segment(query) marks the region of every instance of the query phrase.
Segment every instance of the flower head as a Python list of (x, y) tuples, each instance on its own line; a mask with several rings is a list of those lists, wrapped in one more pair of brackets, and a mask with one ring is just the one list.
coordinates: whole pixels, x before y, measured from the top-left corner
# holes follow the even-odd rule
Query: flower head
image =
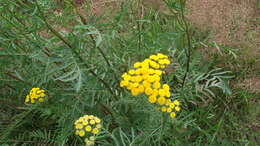
[(46, 98), (45, 90), (38, 88), (32, 88), (29, 94), (26, 96), (25, 103), (30, 103), (43, 102)]
[(86, 137), (85, 140), (86, 145), (93, 145), (95, 140), (95, 135), (97, 135), (100, 131), (102, 127), (101, 123), (101, 119), (95, 116), (91, 115), (86, 115), (79, 118), (79, 119), (75, 121), (74, 126), (75, 130), (76, 130), (75, 134), (81, 137)]
[[(174, 118), (176, 116), (176, 112), (178, 112), (181, 110), (180, 103), (177, 99), (173, 101), (169, 98), (171, 97), (170, 86), (167, 84), (162, 84), (161, 81), (161, 76), (165, 72), (161, 70), (171, 63), (168, 57), (168, 56), (165, 55), (161, 53), (156, 53), (158, 54), (153, 55), (141, 62), (138, 62), (134, 63), (133, 68), (128, 71), (121, 76), (123, 80), (120, 82), (120, 86), (126, 88), (132, 92), (130, 93), (134, 96), (138, 96), (138, 95), (143, 93), (149, 98), (147, 98), (150, 103), (155, 105), (159, 107), (163, 113), (164, 112), (169, 113), (170, 117)], [(99, 131), (95, 130), (94, 133)]]

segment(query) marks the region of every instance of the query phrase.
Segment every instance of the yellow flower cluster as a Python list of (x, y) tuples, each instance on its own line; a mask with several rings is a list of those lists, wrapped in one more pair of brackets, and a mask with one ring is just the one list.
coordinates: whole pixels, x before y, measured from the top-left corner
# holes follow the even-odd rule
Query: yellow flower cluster
[(126, 88), (131, 91), (132, 96), (136, 96), (143, 93), (148, 96), (148, 101), (151, 103), (156, 104), (160, 107), (162, 112), (167, 112), (169, 113), (171, 117), (175, 117), (176, 115), (175, 111), (180, 111), (180, 104), (178, 100), (173, 100), (169, 99), (171, 95), (170, 90), (170, 88), (168, 84), (161, 84), (160, 79), (161, 81), (161, 76), (164, 72), (160, 69), (163, 69), (168, 65), (170, 64), (170, 61), (166, 55), (159, 53), (155, 55), (151, 55), (148, 59), (146, 59), (142, 62), (136, 62), (134, 65), (134, 69), (132, 69), (122, 75), (123, 80), (120, 82), (120, 86)]
[(161, 110), (162, 112), (166, 112), (170, 114), (170, 117), (174, 118), (175, 116), (176, 118), (176, 112), (179, 112), (181, 110), (180, 106), (180, 102), (177, 100), (171, 101), (173, 100), (167, 99), (164, 105), (161, 106)]
[(26, 96), (25, 103), (30, 103), (43, 102), (46, 98), (45, 90), (38, 88), (32, 88), (29, 94)]
[(81, 137), (86, 137), (85, 140), (86, 145), (94, 145), (95, 136), (90, 136), (91, 134), (95, 135), (99, 133), (102, 126), (101, 123), (101, 119), (95, 116), (91, 115), (86, 115), (82, 117), (75, 121), (74, 125), (76, 130), (75, 134)]

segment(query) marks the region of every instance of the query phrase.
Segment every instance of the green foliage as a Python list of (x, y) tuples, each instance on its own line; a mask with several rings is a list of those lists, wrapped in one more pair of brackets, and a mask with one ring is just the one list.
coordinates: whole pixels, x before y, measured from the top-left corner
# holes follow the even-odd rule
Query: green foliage
[[(201, 38), (192, 36), (186, 32), (196, 31), (189, 26), (185, 27), (186, 20), (182, 17), (184, 4), (174, 0), (165, 1), (168, 7), (172, 11), (172, 15), (164, 15), (152, 10), (146, 12), (143, 17), (138, 16), (139, 3), (136, 1), (122, 2), (118, 12), (105, 21), (92, 15), (87, 16), (86, 21), (80, 19), (75, 7), (69, 0), (64, 1), (63, 6), (51, 0), (43, 0), (37, 1), (27, 0), (23, 1), (8, 0), (0, 2), (0, 67), (0, 101), (1, 105), (0, 126), (0, 144), (23, 145), (83, 145), (83, 139), (75, 136), (73, 126), (74, 121), (84, 114), (94, 114), (103, 120), (103, 128), (96, 141), (97, 145), (115, 145), (119, 146), (138, 145), (219, 145), (253, 144), (240, 132), (242, 128), (234, 123), (240, 120), (235, 115), (233, 105), (226, 107), (226, 103), (235, 102), (240, 99), (228, 99), (233, 96), (229, 84), (229, 79), (234, 77), (232, 73), (216, 66), (208, 60), (206, 63), (198, 49), (201, 45)], [(171, 86), (173, 96), (182, 102), (183, 111), (175, 119), (171, 119), (157, 110), (143, 97), (133, 97), (125, 90), (119, 87), (120, 75), (131, 67), (134, 62), (142, 60), (150, 55), (157, 52), (161, 52), (168, 55), (173, 63), (166, 71), (163, 81)], [(42, 104), (30, 105), (24, 105), (25, 97), (32, 87), (40, 87), (46, 90), (48, 95), (48, 101)], [(53, 13), (55, 9), (62, 7), (62, 15), (58, 16)], [(243, 108), (249, 105), (238, 104)], [(183, 79), (186, 73), (188, 78)], [(188, 73), (186, 68), (189, 63)], [(191, 56), (186, 55), (191, 52)], [(241, 94), (238, 98), (243, 98)]]

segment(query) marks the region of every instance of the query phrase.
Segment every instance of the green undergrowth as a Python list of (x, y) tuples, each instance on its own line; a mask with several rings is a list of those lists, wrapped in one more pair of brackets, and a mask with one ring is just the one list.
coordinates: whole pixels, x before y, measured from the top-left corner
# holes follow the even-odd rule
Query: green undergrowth
[[(96, 145), (145, 145), (255, 145), (259, 142), (254, 127), (257, 122), (256, 115), (259, 115), (256, 100), (259, 94), (247, 92), (243, 89), (232, 89), (229, 84), (231, 80), (236, 79), (238, 73), (232, 72), (230, 68), (219, 66), (214, 58), (205, 58), (200, 49), (206, 41), (208, 34), (198, 35), (200, 32), (192, 27), (183, 16), (185, 3), (173, 0), (165, 1), (167, 7), (173, 14), (169, 15), (161, 14), (151, 9), (145, 9), (144, 15), (139, 15), (142, 8), (138, 1), (130, 1), (122, 2), (116, 13), (97, 17), (90, 14), (88, 4), (82, 6), (84, 13), (78, 11), (71, 1), (65, 0), (62, 9), (60, 16), (53, 12), (61, 6), (57, 2), (49, 0), (31, 1), (23, 1), (8, 0), (0, 2), (0, 105), (0, 144), (7, 145), (84, 145), (84, 140), (76, 135), (72, 125), (80, 117), (87, 114), (98, 116), (103, 122), (103, 127), (100, 134), (96, 136)], [(134, 62), (139, 61), (159, 52), (167, 55), (172, 63), (165, 71), (162, 81), (170, 85), (173, 98), (180, 100), (182, 109), (180, 113), (173, 119), (159, 111), (142, 96), (134, 97), (127, 91), (119, 86), (122, 73), (130, 69)], [(24, 104), (25, 98), (32, 87), (39, 87), (45, 90), (48, 96), (48, 100), (42, 104)]]

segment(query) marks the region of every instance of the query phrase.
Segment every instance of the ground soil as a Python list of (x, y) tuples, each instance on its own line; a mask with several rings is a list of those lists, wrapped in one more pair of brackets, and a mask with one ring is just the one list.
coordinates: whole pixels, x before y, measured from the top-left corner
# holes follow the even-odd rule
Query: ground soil
[(257, 9), (257, 0), (187, 0), (188, 15), (187, 16), (191, 23), (201, 29), (207, 29), (213, 32), (212, 38), (216, 43), (234, 46), (241, 47), (248, 47), (255, 48), (254, 50), (259, 52), (260, 44), (260, 24), (258, 19), (260, 15), (259, 7)]
[[(241, 67), (246, 66), (251, 62), (255, 62), (255, 66), (260, 66), (259, 57), (260, 59), (260, 10), (257, 4), (258, 0), (187, 0), (187, 4), (188, 12), (186, 16), (189, 20), (194, 26), (202, 31), (208, 31), (212, 34), (209, 41), (215, 42), (219, 45), (224, 45), (230, 47), (235, 48), (239, 50), (239, 58), (241, 61)], [(256, 72), (251, 73), (254, 75), (249, 75), (249, 77), (237, 83), (237, 86), (244, 88), (252, 92), (260, 93), (260, 78), (253, 74), (258, 74), (257, 70)]]

